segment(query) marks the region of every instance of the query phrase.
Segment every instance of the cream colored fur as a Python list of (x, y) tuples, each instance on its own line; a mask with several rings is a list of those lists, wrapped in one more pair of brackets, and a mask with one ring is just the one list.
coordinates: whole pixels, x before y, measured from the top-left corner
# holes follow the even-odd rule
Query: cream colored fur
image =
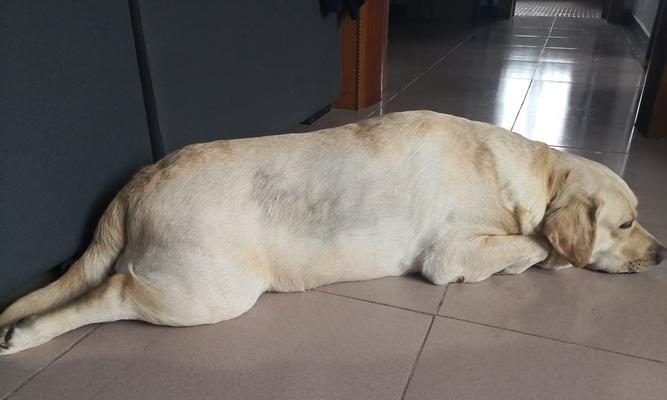
[[(640, 271), (658, 263), (665, 250), (636, 221), (636, 198), (622, 180), (602, 165), (554, 149), (492, 125), (427, 111), (397, 113), (335, 128), (310, 133), (214, 142), (189, 146), (140, 171), (113, 201), (102, 218), (89, 249), (60, 280), (19, 300), (0, 314), (0, 354), (8, 354), (39, 345), (64, 332), (86, 324), (123, 319), (139, 319), (158, 324), (178, 326), (214, 323), (239, 316), (250, 308), (264, 291), (300, 291), (336, 282), (370, 279), (419, 272), (436, 284), (480, 281), (496, 273), (519, 273), (536, 264), (545, 268), (588, 267), (614, 272)], [(632, 220), (632, 228), (618, 228)]]

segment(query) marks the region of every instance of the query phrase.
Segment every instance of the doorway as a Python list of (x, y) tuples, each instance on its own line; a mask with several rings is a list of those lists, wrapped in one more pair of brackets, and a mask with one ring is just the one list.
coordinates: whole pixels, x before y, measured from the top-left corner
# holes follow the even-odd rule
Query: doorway
[(602, 4), (600, 0), (587, 0), (571, 1), (549, 0), (517, 0), (515, 11), (515, 16), (534, 16), (557, 17), (594, 18), (601, 18), (602, 14)]

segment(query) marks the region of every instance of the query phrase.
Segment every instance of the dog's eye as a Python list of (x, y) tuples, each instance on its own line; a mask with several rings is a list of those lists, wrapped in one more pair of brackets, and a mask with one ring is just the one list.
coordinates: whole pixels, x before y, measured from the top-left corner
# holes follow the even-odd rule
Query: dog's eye
[(630, 222), (623, 223), (623, 224), (619, 226), (619, 229), (626, 229), (631, 228), (634, 222), (635, 221), (628, 221)]

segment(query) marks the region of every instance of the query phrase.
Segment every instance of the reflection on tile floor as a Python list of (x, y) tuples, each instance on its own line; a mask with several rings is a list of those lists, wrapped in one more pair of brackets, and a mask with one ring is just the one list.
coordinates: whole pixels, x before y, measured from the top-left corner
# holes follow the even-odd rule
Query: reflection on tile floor
[[(123, 322), (83, 328), (36, 349), (0, 359), (0, 399), (168, 399), (175, 398), (274, 399), (442, 399), (567, 399), (667, 399), (667, 266), (633, 276), (613, 276), (582, 270), (550, 271), (532, 270), (518, 276), (495, 276), (479, 284), (455, 284), (440, 288), (413, 276), (332, 285), (304, 293), (263, 295), (251, 311), (236, 319), (219, 324), (189, 328), (157, 327), (137, 322)], [(461, 31), (435, 24), (393, 27), (389, 47), (388, 90), (381, 103), (360, 111), (334, 110), (312, 125), (293, 128), (300, 132), (335, 126), (391, 111), (426, 108), (498, 124), (567, 152), (597, 160), (625, 177), (640, 199), (640, 220), (657, 237), (667, 244), (667, 143), (645, 140), (632, 131), (632, 118), (643, 72), (619, 29), (602, 21), (544, 17), (517, 17), (513, 20)]]

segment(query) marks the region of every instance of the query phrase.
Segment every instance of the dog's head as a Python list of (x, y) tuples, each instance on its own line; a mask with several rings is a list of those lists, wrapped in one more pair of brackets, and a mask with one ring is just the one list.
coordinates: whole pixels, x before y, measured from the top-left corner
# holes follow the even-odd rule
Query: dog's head
[(637, 199), (624, 181), (609, 169), (597, 163), (577, 157), (570, 169), (554, 172), (558, 175), (552, 178), (552, 198), (545, 215), (542, 231), (556, 252), (575, 266), (613, 273), (641, 272), (661, 263), (667, 256), (667, 251), (657, 240), (641, 226), (637, 220)]

